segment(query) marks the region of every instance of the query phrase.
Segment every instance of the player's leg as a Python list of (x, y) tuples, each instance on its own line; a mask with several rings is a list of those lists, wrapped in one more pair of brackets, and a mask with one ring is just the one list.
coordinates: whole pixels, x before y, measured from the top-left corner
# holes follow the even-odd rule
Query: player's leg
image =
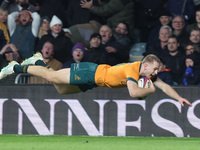
[(69, 86), (70, 80), (70, 68), (60, 70), (56, 71), (50, 68), (49, 69), (45, 67), (41, 66), (37, 66), (21, 65), (15, 62), (13, 62), (3, 69), (0, 73), (0, 80), (8, 75), (15, 73), (28, 73), (37, 76), (41, 77), (53, 83), (55, 87), (60, 94), (69, 94), (82, 92), (79, 88), (78, 86), (70, 85)]
[[(45, 67), (41, 66), (27, 66), (27, 70), (26, 72), (32, 75), (38, 76), (47, 80), (50, 82), (57, 84), (70, 84), (70, 68), (60, 69), (62, 70), (54, 71), (53, 69), (49, 69)], [(20, 66), (18, 66), (16, 64), (15, 68)]]
[[(25, 60), (20, 64), (22, 65), (15, 65), (13, 68), (14, 72), (19, 73), (28, 73), (32, 75), (38, 76), (47, 80), (50, 82), (60, 84), (69, 84), (70, 70), (69, 68), (69, 72), (66, 68), (66, 70), (59, 70), (58, 72), (53, 70), (54, 69), (50, 69), (50, 67), (47, 63), (43, 61), (43, 57), (42, 57), (41, 53), (36, 53), (31, 57)], [(35, 66), (32, 66), (33, 65)]]
[(43, 57), (42, 57), (41, 53), (37, 53), (35, 54), (31, 57), (25, 60), (20, 64), (22, 65), (19, 65), (19, 63), (15, 61), (13, 61), (7, 65), (7, 66), (2, 69), (0, 73), (0, 79), (2, 79), (9, 75), (13, 74), (14, 73), (27, 73), (27, 68), (28, 70), (29, 65), (36, 65), (43, 66), (47, 68), (49, 68), (48, 64), (47, 64), (43, 61)]
[(55, 87), (60, 94), (70, 94), (83, 92), (79, 89), (79, 87), (74, 85), (70, 85), (70, 68), (60, 69), (62, 70), (54, 71), (53, 69), (49, 68), (49, 69), (45, 67), (41, 66), (28, 66), (27, 73), (44, 78), (45, 79), (54, 84)]
[(30, 74), (41, 77), (53, 83), (55, 87), (60, 94), (70, 94), (83, 92), (79, 89), (79, 87), (74, 85), (70, 85), (70, 68), (63, 69), (56, 71), (50, 68), (49, 69), (44, 67), (38, 66), (29, 66), (27, 72)]
[[(57, 84), (55, 83), (53, 84), (55, 88), (56, 88), (60, 95), (61, 94), (71, 94), (78, 93), (82, 92), (78, 86), (67, 84)], [(49, 68), (50, 71), (55, 71), (51, 68)], [(66, 75), (66, 76), (68, 79), (70, 78)], [(63, 75), (64, 77), (64, 74)]]
[(29, 58), (22, 62), (23, 65), (31, 65), (29, 64), (40, 66), (46, 67), (46, 69), (38, 71), (37, 70), (41, 68), (34, 68), (32, 67), (27, 70), (28, 72), (29, 73), (34, 75), (39, 76), (48, 80), (53, 83), (55, 87), (60, 94), (69, 94), (82, 92), (79, 88), (78, 86), (73, 85), (69, 85), (70, 81), (69, 82), (70, 74), (70, 69), (60, 71), (56, 72), (51, 68), (43, 61), (41, 60), (43, 59), (41, 53), (36, 53), (35, 55), (30, 58)]
[[(62, 94), (69, 94), (82, 92), (78, 86), (73, 85), (69, 85), (70, 81), (70, 68), (57, 71), (55, 71), (51, 68), (43, 61), (41, 60), (43, 59), (40, 53), (36, 53), (35, 55), (29, 58), (22, 62), (23, 65), (19, 65), (16, 61), (11, 62), (10, 64), (2, 69), (0, 73), (0, 79), (4, 78), (9, 75), (15, 73), (27, 73), (44, 78), (49, 81), (53, 83), (55, 87), (61, 95)], [(28, 66), (30, 65), (39, 65), (37, 66)]]

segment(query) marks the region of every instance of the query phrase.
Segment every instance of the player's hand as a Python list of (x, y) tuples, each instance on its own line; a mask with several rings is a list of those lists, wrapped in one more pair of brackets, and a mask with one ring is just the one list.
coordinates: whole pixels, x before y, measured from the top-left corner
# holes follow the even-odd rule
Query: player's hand
[(192, 107), (192, 105), (187, 99), (183, 98), (182, 97), (179, 101), (179, 102), (182, 106), (183, 108), (185, 102), (187, 104), (191, 107)]

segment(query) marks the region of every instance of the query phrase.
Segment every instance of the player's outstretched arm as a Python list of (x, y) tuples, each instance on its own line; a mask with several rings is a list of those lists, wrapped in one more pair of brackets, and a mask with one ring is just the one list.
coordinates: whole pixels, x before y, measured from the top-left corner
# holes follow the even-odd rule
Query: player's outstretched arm
[(180, 96), (172, 87), (161, 80), (162, 79), (157, 78), (157, 79), (154, 83), (156, 87), (160, 88), (163, 92), (172, 98), (178, 100), (181, 105), (184, 106), (184, 103), (189, 104), (187, 105), (192, 106), (190, 102), (186, 99)]
[(130, 96), (135, 98), (142, 97), (146, 96), (155, 92), (155, 88), (151, 81), (150, 88), (142, 88), (138, 87), (137, 83), (134, 82), (130, 80), (128, 81), (127, 82), (127, 86)]

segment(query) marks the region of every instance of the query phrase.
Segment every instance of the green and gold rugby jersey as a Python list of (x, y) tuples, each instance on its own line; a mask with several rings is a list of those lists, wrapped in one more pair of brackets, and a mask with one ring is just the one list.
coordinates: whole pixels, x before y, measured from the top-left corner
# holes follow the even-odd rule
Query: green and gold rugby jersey
[(103, 65), (99, 65), (97, 68), (95, 75), (95, 82), (97, 85), (98, 86), (103, 87), (118, 88), (122, 88), (127, 86), (127, 81), (130, 80), (131, 80), (137, 83), (137, 82), (139, 78), (139, 74), (141, 66), (141, 61), (136, 61), (138, 62), (128, 63), (123, 63), (115, 66)]

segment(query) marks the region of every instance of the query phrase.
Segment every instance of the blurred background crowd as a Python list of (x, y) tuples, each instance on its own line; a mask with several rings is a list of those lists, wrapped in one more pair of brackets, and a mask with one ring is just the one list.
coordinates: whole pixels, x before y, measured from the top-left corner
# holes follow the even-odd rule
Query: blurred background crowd
[[(158, 76), (164, 81), (171, 85), (200, 85), (200, 0), (0, 0), (0, 69), (6, 66), (10, 61), (15, 60), (19, 62), (34, 55), (38, 51), (42, 53), (45, 62), (49, 64), (53, 69), (57, 70), (70, 67), (71, 63), (88, 62), (93, 62), (99, 64), (104, 64), (115, 65), (120, 63), (129, 62), (140, 60), (145, 56), (149, 54), (155, 54), (161, 59), (162, 63)], [(4, 79), (0, 83), (13, 83), (16, 75)]]

